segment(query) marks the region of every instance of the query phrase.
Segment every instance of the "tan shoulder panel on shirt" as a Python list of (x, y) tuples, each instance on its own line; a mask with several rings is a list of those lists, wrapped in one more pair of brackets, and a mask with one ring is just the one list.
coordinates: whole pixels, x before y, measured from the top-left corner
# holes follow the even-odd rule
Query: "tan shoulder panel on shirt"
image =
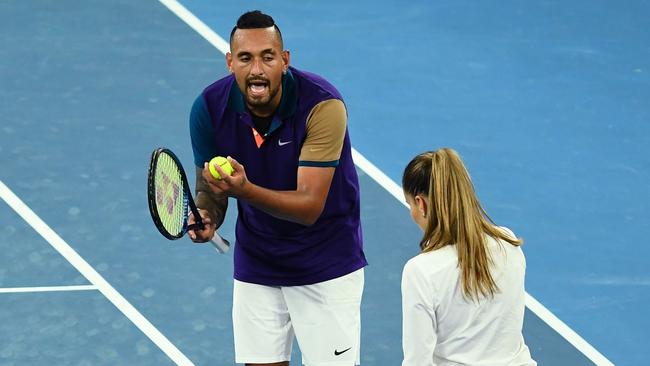
[(331, 99), (318, 103), (312, 110), (307, 119), (307, 136), (302, 148), (299, 160), (302, 162), (338, 162), (342, 150), (347, 124), (347, 118), (345, 106), (341, 100), (335, 99)]

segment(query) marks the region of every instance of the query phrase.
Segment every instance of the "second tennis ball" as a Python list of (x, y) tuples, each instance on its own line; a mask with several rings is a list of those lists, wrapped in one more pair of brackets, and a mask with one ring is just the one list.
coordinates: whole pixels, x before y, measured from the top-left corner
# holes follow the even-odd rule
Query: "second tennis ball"
[(233, 168), (226, 158), (221, 156), (217, 156), (212, 159), (209, 163), (209, 169), (212, 175), (215, 179), (220, 180), (221, 176), (219, 172), (215, 169), (214, 164), (219, 165), (221, 169), (229, 175), (233, 175), (232, 174), (234, 170)]

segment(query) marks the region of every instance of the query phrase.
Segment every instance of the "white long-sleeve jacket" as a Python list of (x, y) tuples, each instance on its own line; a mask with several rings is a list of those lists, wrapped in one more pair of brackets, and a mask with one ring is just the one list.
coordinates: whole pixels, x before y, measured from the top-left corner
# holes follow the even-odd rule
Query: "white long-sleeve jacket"
[[(407, 262), (402, 274), (403, 342), (404, 360), (401, 366), (468, 365), (523, 365), (536, 365), (523, 339), (522, 331), (525, 301), (524, 282), (526, 263), (521, 248), (488, 237), (487, 245), (493, 260), (492, 275), (499, 289), (493, 298), (485, 298), (476, 303), (466, 299), (463, 294), (455, 244), (434, 251), (418, 255)], [(509, 229), (503, 228), (510, 235), (515, 236)]]

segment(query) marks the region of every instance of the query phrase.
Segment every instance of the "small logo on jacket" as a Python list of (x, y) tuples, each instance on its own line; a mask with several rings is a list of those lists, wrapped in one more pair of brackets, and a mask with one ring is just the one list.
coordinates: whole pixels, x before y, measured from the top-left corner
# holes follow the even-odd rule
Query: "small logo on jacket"
[(336, 356), (338, 356), (346, 352), (352, 348), (351, 346), (350, 348), (348, 348), (344, 350), (339, 352), (339, 351), (335, 349), (334, 354)]
[(283, 146), (288, 144), (292, 142), (291, 140), (287, 141), (285, 141), (283, 142), (280, 138), (278, 141), (278, 146)]

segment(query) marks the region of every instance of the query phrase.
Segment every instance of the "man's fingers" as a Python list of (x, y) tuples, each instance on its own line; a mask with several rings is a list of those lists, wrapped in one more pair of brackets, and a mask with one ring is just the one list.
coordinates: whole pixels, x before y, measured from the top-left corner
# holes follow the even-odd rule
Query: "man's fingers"
[(212, 175), (209, 169), (209, 164), (207, 163), (204, 164), (204, 168), (202, 174), (202, 175), (206, 182), (210, 183), (214, 181), (215, 179)]
[(220, 165), (216, 164), (214, 166), (217, 171), (220, 175), (221, 179), (224, 179), (229, 176), (226, 172), (224, 172)]
[(196, 238), (196, 233), (195, 235), (194, 230), (189, 230), (188, 233), (188, 237), (189, 235), (190, 239), (194, 241)]
[(234, 170), (239, 170), (238, 168), (242, 167), (241, 166), (241, 164), (235, 159), (230, 156), (228, 156), (227, 159), (230, 163)]
[[(208, 237), (210, 231), (215, 229), (216, 225), (213, 223), (211, 218), (208, 212), (202, 209), (198, 211), (200, 216), (203, 224), (203, 228), (199, 229), (199, 228), (188, 230), (188, 235), (193, 242), (197, 243), (201, 243), (209, 241), (210, 237)], [(191, 225), (196, 223), (194, 212), (190, 212), (188, 216), (188, 224)]]

